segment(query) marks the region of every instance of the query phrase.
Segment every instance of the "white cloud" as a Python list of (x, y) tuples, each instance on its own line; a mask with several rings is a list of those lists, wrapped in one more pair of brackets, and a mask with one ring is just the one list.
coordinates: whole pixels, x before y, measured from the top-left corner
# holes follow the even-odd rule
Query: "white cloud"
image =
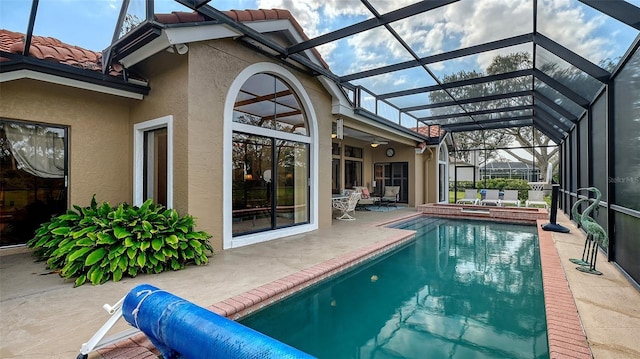
[[(531, 33), (533, 29), (533, 0), (486, 0), (478, 1), (464, 0), (395, 22), (391, 25), (420, 57), (427, 56), (518, 35)], [(609, 55), (606, 38), (594, 36), (603, 23), (604, 16), (588, 17), (582, 8), (568, 0), (538, 0), (538, 28), (540, 32), (573, 51), (596, 63)], [(323, 57), (333, 67), (342, 69), (349, 73), (358, 72), (377, 67), (409, 60), (411, 56), (384, 28), (380, 27), (318, 48)], [(257, 0), (258, 8), (284, 8), (290, 11), (310, 38), (317, 36), (371, 17), (371, 13), (357, 0)], [(494, 56), (522, 50), (531, 51), (530, 44), (516, 48), (506, 48), (474, 57), (480, 70), (484, 70), (491, 62)], [(382, 14), (412, 4), (415, 0), (400, 0), (396, 1), (370, 0), (371, 4)], [(454, 61), (429, 65), (435, 70), (447, 72), (446, 66), (460, 61)], [(397, 76), (379, 77), (376, 81), (400, 82)], [(348, 64), (336, 64), (341, 61), (349, 60)], [(349, 49), (338, 49), (345, 46)]]
[(324, 7), (323, 15), (333, 19), (337, 18), (341, 16), (363, 16), (372, 17), (371, 13), (363, 6), (360, 0), (337, 0), (317, 1), (309, 0), (318, 4), (318, 7)]
[(319, 11), (318, 1), (306, 0), (300, 0), (296, 1), (290, 0), (258, 0), (257, 4), (259, 9), (285, 9), (289, 10), (301, 26), (307, 35), (312, 38), (318, 35), (318, 29), (320, 21), (319, 16)]
[(607, 38), (596, 36), (596, 32), (604, 23), (606, 16), (604, 15), (588, 18), (582, 8), (571, 7), (571, 3), (563, 0), (541, 0), (540, 10), (538, 14), (539, 20), (538, 30), (541, 33), (578, 54), (596, 63), (603, 59), (612, 55), (607, 44), (608, 40)]

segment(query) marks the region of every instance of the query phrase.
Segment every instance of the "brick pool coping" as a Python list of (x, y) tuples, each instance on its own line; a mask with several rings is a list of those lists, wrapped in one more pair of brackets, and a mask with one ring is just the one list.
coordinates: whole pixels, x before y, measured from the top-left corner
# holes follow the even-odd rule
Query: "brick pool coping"
[(537, 223), (543, 281), (543, 287), (545, 302), (545, 308), (547, 324), (548, 342), (550, 358), (594, 358), (587, 340), (573, 295), (570, 289), (559, 255), (555, 246), (551, 232), (542, 230), (541, 226), (548, 223), (548, 220), (538, 219)]
[(481, 220), (497, 221), (524, 224), (535, 224), (537, 219), (543, 219), (548, 221), (549, 215), (548, 210), (543, 208), (506, 206), (486, 206), (463, 204), (443, 204), (434, 203), (416, 206), (416, 210), (426, 215), (451, 218)]
[[(593, 358), (575, 303), (550, 232), (541, 230), (541, 225), (547, 223), (547, 219), (533, 219), (537, 225), (542, 269), (549, 352), (550, 358)], [(220, 315), (236, 320), (264, 307), (287, 297), (303, 289), (340, 273), (363, 262), (387, 253), (415, 239), (414, 233), (400, 233), (362, 248), (315, 265), (212, 305), (206, 308)], [(143, 333), (140, 333), (97, 351), (105, 359), (156, 359), (160, 353), (153, 346)], [(424, 215), (419, 213), (390, 221), (374, 224), (374, 226), (382, 226)], [(514, 218), (516, 222), (522, 222), (522, 218)], [(527, 222), (532, 223), (531, 218)]]

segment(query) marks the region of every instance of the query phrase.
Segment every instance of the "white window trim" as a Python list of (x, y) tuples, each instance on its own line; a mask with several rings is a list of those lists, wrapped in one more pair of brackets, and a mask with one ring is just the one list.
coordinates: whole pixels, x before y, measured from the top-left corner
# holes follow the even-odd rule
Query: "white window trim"
[(167, 128), (167, 208), (173, 208), (173, 116), (169, 115), (163, 117), (135, 124), (134, 127), (134, 141), (133, 196), (133, 204), (139, 206), (143, 204), (144, 192), (143, 194), (144, 184), (144, 132), (162, 128)]
[[(318, 142), (318, 122), (315, 111), (310, 98), (301, 82), (289, 71), (284, 68), (273, 63), (264, 62), (250, 65), (238, 74), (227, 92), (224, 109), (223, 172), (223, 249), (238, 247), (311, 231), (318, 228), (318, 190), (317, 186), (318, 180), (319, 147)], [(277, 76), (288, 84), (297, 94), (307, 118), (309, 129), (309, 136), (303, 136), (285, 133), (278, 131), (275, 137), (282, 138), (288, 138), (310, 144), (309, 182), (310, 190), (309, 208), (310, 212), (309, 224), (302, 225), (241, 236), (233, 237), (232, 228), (232, 167), (231, 156), (233, 136), (233, 130), (247, 130), (247, 126), (242, 124), (233, 122), (233, 111), (236, 98), (241, 88), (250, 77), (259, 73), (269, 73)], [(257, 133), (255, 127), (251, 126), (253, 133), (264, 134), (266, 129), (259, 129)]]
[[(444, 164), (445, 171), (444, 175), (446, 192), (448, 192), (449, 182), (449, 168), (448, 159), (449, 155), (447, 143), (443, 141), (438, 148), (438, 167), (437, 165), (438, 172), (437, 189), (436, 188), (437, 200), (438, 203), (448, 203), (448, 196), (446, 193), (444, 201), (440, 199), (440, 174), (439, 172), (440, 168), (439, 164)], [(446, 160), (442, 160), (441, 156), (444, 152)]]

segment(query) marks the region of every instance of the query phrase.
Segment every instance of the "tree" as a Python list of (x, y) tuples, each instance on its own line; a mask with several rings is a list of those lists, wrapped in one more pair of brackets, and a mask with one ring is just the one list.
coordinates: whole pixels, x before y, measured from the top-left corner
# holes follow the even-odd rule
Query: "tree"
[(125, 16), (120, 32), (119, 37), (121, 38), (125, 35), (131, 31), (140, 24), (142, 23), (142, 21), (137, 15), (129, 13), (128, 12)]
[[(479, 154), (480, 162), (487, 161), (501, 157), (497, 148), (501, 148), (507, 153), (521, 162), (540, 168), (542, 178), (546, 177), (547, 164), (557, 157), (558, 147), (546, 147), (551, 145), (551, 139), (531, 127), (515, 127), (496, 130), (469, 131), (456, 133), (455, 138), (458, 159), (469, 162), (472, 149), (482, 149)], [(447, 93), (443, 91), (435, 91), (429, 94), (431, 103), (439, 103), (452, 101), (452, 97), (458, 99), (479, 98), (531, 89), (532, 80), (530, 76), (521, 77), (452, 88)], [(462, 71), (442, 77), (445, 83), (504, 73), (531, 68), (533, 63), (528, 52), (519, 52), (506, 55), (499, 55), (495, 57), (484, 73)], [(509, 121), (508, 116), (518, 116), (518, 113), (499, 113), (498, 109), (531, 104), (532, 99), (528, 96), (524, 96), (488, 101), (480, 101), (468, 104), (463, 104), (464, 111), (469, 112), (490, 109), (498, 110), (494, 114), (472, 116), (475, 120), (482, 119), (505, 118), (505, 122)], [(433, 109), (432, 116), (458, 114), (462, 111), (459, 106), (447, 106)], [(473, 121), (470, 116), (464, 117), (452, 117), (445, 121), (449, 124)], [(514, 143), (520, 146), (531, 156), (523, 156), (509, 147), (514, 147)], [(571, 81), (575, 81), (575, 73), (562, 73)], [(559, 70), (557, 68), (547, 70)]]
[[(486, 149), (486, 151), (481, 151), (478, 158), (481, 163), (497, 157), (496, 148), (503, 147), (513, 140), (508, 136), (486, 136), (484, 131), (470, 131), (456, 133), (454, 140), (456, 145), (456, 149), (461, 151), (456, 151), (455, 156), (460, 160), (471, 163), (471, 150), (476, 149)], [(429, 93), (430, 103), (434, 104), (452, 101), (453, 98), (458, 99), (474, 98), (488, 96), (492, 94), (491, 88), (486, 84), (476, 84), (449, 89), (448, 92), (442, 91), (434, 91)], [(444, 76), (442, 80), (445, 83), (453, 82), (471, 79), (484, 76), (484, 74), (474, 71), (468, 72), (464, 71)], [(431, 109), (431, 115), (436, 116), (451, 114), (458, 114), (462, 112), (461, 108), (457, 106), (448, 106)], [(451, 124), (471, 121), (470, 117), (455, 117), (447, 120), (446, 123)], [(474, 111), (481, 107), (477, 104), (465, 104), (464, 107), (467, 112)]]

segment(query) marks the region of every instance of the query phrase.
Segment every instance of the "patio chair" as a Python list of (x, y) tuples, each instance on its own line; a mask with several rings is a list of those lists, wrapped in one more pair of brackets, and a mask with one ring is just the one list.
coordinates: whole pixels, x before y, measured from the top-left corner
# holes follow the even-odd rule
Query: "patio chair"
[(499, 206), (500, 204), (499, 194), (499, 190), (495, 189), (485, 189), (485, 198), (480, 201), (481, 206), (482, 205), (488, 205)]
[(386, 185), (384, 194), (380, 199), (380, 205), (385, 204), (388, 208), (388, 206), (392, 205), (397, 208), (397, 203), (399, 195), (400, 187), (401, 186), (387, 186)]
[(456, 204), (462, 204), (467, 203), (475, 205), (477, 205), (479, 200), (477, 197), (477, 193), (478, 193), (476, 189), (465, 189), (465, 193), (464, 198), (456, 200)]
[(350, 195), (346, 198), (337, 199), (333, 201), (333, 207), (341, 211), (341, 216), (335, 218), (341, 220), (347, 220), (351, 221), (357, 219), (348, 213), (351, 212), (355, 215), (355, 209), (359, 200), (360, 200), (361, 194), (358, 192), (354, 191), (349, 194)]
[(357, 205), (357, 209), (363, 209), (368, 210), (367, 206), (377, 204), (380, 200), (380, 198), (376, 196), (372, 196), (370, 192), (367, 187), (360, 186), (356, 186), (355, 188), (354, 186), (355, 191), (361, 193), (361, 197)]
[(520, 201), (518, 198), (518, 190), (504, 190), (503, 198), (499, 201), (501, 206), (511, 205), (515, 205), (517, 207), (521, 206), (520, 205)]
[(528, 198), (525, 202), (525, 207), (529, 207), (542, 206), (546, 209), (548, 209), (548, 205), (546, 201), (544, 201), (544, 192), (541, 190), (529, 190), (528, 193)]

